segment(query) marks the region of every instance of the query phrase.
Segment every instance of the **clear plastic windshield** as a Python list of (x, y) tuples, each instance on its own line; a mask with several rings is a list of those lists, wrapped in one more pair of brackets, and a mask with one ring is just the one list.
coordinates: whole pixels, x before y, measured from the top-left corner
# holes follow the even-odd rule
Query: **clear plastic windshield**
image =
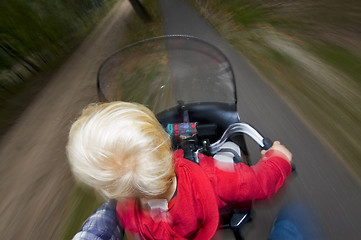
[(118, 100), (141, 103), (147, 106), (156, 113), (175, 106), (181, 102), (185, 104), (192, 103), (213, 102), (236, 103), (236, 97), (233, 71), (226, 57), (215, 47), (199, 39), (187, 36), (164, 36), (156, 38), (145, 40), (128, 46), (120, 50), (108, 58), (102, 65), (98, 73), (98, 89), (101, 100), (108, 101), (114, 101)]

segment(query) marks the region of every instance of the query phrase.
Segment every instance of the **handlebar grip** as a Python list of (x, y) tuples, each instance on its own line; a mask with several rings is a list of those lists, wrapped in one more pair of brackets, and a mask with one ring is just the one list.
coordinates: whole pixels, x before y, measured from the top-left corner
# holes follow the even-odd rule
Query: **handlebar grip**
[[(273, 141), (268, 138), (264, 138), (263, 141), (264, 147), (262, 147), (262, 149), (267, 150), (268, 150), (272, 147), (273, 143)], [(295, 172), (296, 170), (296, 166), (292, 160), (291, 162), (291, 166), (292, 172)]]
[(296, 166), (292, 160), (291, 162), (291, 166), (292, 172), (295, 172), (296, 170)]
[(273, 143), (273, 141), (268, 138), (264, 138), (263, 141), (263, 143), (264, 147), (263, 145), (262, 149), (267, 150), (268, 150), (272, 147)]

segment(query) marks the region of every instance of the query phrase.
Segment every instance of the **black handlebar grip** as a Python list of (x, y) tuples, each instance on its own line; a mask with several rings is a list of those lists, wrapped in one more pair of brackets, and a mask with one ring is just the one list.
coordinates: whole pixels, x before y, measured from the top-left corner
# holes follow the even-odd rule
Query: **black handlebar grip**
[(292, 172), (295, 172), (296, 170), (296, 166), (292, 160), (291, 162), (291, 166)]
[(273, 141), (268, 138), (264, 138), (263, 141), (264, 147), (263, 145), (262, 149), (267, 150), (268, 150), (272, 147), (273, 143)]

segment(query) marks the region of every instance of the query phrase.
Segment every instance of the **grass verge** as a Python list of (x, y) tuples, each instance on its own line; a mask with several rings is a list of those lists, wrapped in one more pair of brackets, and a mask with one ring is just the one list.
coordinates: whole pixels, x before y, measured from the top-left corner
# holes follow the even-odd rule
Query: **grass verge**
[(84, 221), (103, 203), (103, 199), (95, 194), (94, 191), (88, 188), (76, 186), (71, 194), (71, 200), (67, 202), (66, 210), (67, 208), (70, 213), (69, 219), (66, 222), (62, 235), (61, 239), (72, 239), (73, 237), (79, 230)]

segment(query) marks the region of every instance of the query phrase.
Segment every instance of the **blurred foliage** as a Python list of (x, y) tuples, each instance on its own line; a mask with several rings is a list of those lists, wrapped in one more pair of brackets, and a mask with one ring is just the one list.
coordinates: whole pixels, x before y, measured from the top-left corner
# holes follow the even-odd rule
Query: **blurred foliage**
[(42, 0), (33, 1), (17, 0), (1, 0), (0, 6), (0, 94), (5, 90), (9, 91), (20, 82), (26, 80), (34, 74), (40, 71), (50, 63), (57, 59), (75, 45), (80, 36), (82, 36), (87, 29), (93, 22), (94, 13), (100, 11), (106, 0), (58, 0), (54, 1)]
[(0, 138), (13, 123), (35, 96), (47, 83), (52, 69), (72, 51), (88, 33), (99, 19), (115, 1), (113, 0), (58, 0), (54, 1), (40, 0), (33, 1), (17, 0), (2, 0), (0, 3)]
[(299, 114), (321, 139), (333, 149), (335, 153), (347, 162), (349, 167), (361, 177), (361, 150), (358, 145), (361, 132), (361, 2), (357, 0), (321, 0), (315, 1), (307, 0), (187, 0), (197, 8), (236, 49), (240, 51), (287, 102)]

